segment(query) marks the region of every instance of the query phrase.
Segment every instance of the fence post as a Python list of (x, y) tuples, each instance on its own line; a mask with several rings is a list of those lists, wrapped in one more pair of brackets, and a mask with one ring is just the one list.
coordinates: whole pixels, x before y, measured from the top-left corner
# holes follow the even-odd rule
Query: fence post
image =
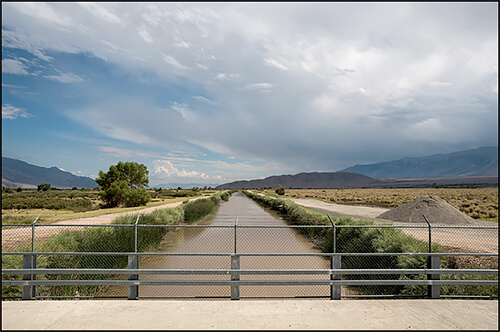
[[(35, 254), (26, 254), (24, 255), (23, 256), (23, 269), (33, 269), (36, 265), (36, 261)], [(35, 298), (35, 286), (22, 286), (22, 300), (34, 300)], [(22, 279), (23, 280), (34, 280), (33, 277), (37, 275), (27, 274), (23, 274)]]
[(237, 253), (237, 230), (238, 220), (238, 216), (237, 214), (234, 226), (234, 253)]
[[(240, 268), (240, 256), (235, 254), (231, 255), (231, 269), (234, 270), (239, 270)], [(239, 285), (231, 285), (231, 300), (239, 300), (240, 296), (239, 287)], [(239, 281), (240, 277), (239, 273), (235, 272), (231, 272), (231, 281)]]
[[(427, 285), (427, 294), (428, 298), (433, 299), (440, 299), (440, 286), (432, 285)], [(429, 255), (427, 259), (427, 269), (440, 269), (440, 256), (433, 256)], [(428, 225), (429, 231), (429, 247), (428, 249), (429, 253), (432, 253), (432, 244), (431, 239), (432, 227), (429, 221), (425, 215), (423, 216)], [(427, 274), (427, 280), (440, 280), (440, 274)]]
[(429, 241), (428, 248), (429, 248), (428, 251), (430, 254), (432, 251), (432, 244), (431, 239), (432, 227), (430, 223), (424, 214), (423, 216), (428, 225), (429, 233), (429, 237), (428, 235), (429, 240), (428, 243)]
[[(139, 255), (128, 255), (128, 269), (138, 269), (139, 267)], [(128, 300), (137, 300), (138, 298), (139, 293), (138, 295), (139, 286), (137, 285), (132, 285), (128, 286)], [(137, 274), (129, 274), (128, 276), (128, 280), (137, 280), (139, 279), (139, 275)]]
[(331, 222), (333, 229), (332, 234), (333, 234), (332, 251), (334, 253), (336, 253), (336, 228), (334, 223), (329, 214), (327, 214), (328, 217), (330, 222)]
[[(330, 300), (341, 300), (341, 285), (330, 285)], [(332, 255), (330, 259), (330, 269), (341, 269), (341, 256)], [(328, 213), (327, 215), (332, 225), (332, 232), (333, 236), (332, 243), (332, 252), (336, 254), (336, 228), (334, 223), (332, 219)], [(330, 277), (331, 280), (340, 280), (342, 275), (331, 274)]]
[[(36, 291), (36, 286), (22, 286), (22, 300), (31, 300), (35, 299)], [(36, 255), (23, 255), (23, 269), (29, 269), (36, 268), (37, 265), (36, 260)], [(36, 252), (35, 251), (35, 225), (39, 218), (42, 212), (40, 212), (32, 224), (32, 253)], [(36, 274), (32, 274), (30, 275), (23, 275), (23, 280), (36, 280)]]
[(134, 226), (135, 230), (134, 228), (135, 234), (135, 244), (134, 242), (135, 253), (139, 252), (138, 251), (138, 232), (137, 225), (140, 217), (140, 213), (139, 211), (137, 219)]
[[(433, 299), (439, 299), (440, 297), (440, 286), (438, 285), (428, 285), (427, 288), (427, 294), (428, 298)], [(430, 269), (439, 269), (440, 267), (440, 256), (432, 256), (428, 255), (427, 267)], [(440, 274), (427, 274), (427, 279), (430, 280), (440, 280)]]
[[(330, 299), (333, 300), (341, 300), (341, 285), (334, 285), (332, 284), (330, 288)], [(331, 269), (341, 269), (341, 256), (339, 255), (332, 255), (331, 258)], [(341, 280), (341, 275), (337, 274), (331, 274), (331, 280)]]

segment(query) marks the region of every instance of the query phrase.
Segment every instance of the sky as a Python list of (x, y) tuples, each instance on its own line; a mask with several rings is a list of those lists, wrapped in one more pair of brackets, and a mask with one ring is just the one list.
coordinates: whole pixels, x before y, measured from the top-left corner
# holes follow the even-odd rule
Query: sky
[(289, 3), (191, 2), (90, 3), (64, 2), (42, 3), (2, 2), (2, 156), (21, 160), (42, 167), (57, 167), (74, 174), (93, 178), (119, 161), (134, 161), (148, 166), (150, 185), (181, 184), (211, 185), (302, 172), (336, 172), (357, 164), (368, 164), (498, 145), (498, 2), (382, 3), (293, 2)]

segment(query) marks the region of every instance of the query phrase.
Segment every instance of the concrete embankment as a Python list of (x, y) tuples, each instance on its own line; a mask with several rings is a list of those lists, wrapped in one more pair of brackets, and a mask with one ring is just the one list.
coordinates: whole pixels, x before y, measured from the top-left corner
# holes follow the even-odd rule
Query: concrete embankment
[(82, 330), (120, 329), (127, 330), (170, 329), (246, 329), (250, 330), (267, 329), (325, 329), (360, 330), (364, 329), (431, 330), (498, 330), (498, 301), (494, 300), (352, 300), (330, 301), (326, 300), (242, 301), (109, 301), (19, 301), (2, 303), (2, 330), (28, 329), (33, 330), (51, 329)]

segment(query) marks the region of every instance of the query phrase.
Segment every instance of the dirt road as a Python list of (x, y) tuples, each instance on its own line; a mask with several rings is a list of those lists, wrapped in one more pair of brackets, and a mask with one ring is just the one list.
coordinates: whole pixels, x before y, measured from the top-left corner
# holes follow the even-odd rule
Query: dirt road
[[(482, 253), (498, 253), (498, 222), (480, 221), (478, 219), (473, 227), (485, 227), (485, 229), (460, 227), (450, 229), (450, 225), (432, 224), (431, 242), (458, 249), (465, 252)], [(385, 224), (389, 222), (395, 225), (414, 226), (419, 226), (423, 228), (414, 228), (402, 229), (405, 233), (414, 237), (422, 241), (428, 241), (429, 237), (429, 233), (426, 223), (418, 224), (414, 223), (400, 222), (376, 218), (381, 214), (389, 210), (384, 208), (374, 207), (352, 206), (324, 202), (316, 199), (302, 199), (292, 198), (291, 200), (297, 204), (307, 207), (318, 209), (327, 212), (338, 215), (347, 216), (357, 219), (366, 219)]]
[[(125, 215), (136, 215), (140, 212), (141, 214), (149, 213), (158, 209), (178, 207), (183, 202), (175, 202), (128, 212), (114, 213), (92, 217), (58, 221), (50, 224), (51, 226), (37, 225), (35, 228), (35, 237), (37, 240), (49, 237), (67, 228), (63, 227), (54, 227), (53, 225), (94, 225), (109, 224), (117, 217)], [(2, 250), (6, 251), (19, 245), (31, 241), (32, 235), (32, 227), (20, 227), (10, 228), (6, 229), (2, 229)], [(202, 196), (190, 199), (190, 201), (205, 198), (207, 196)], [(77, 230), (80, 228), (72, 227), (71, 230)]]

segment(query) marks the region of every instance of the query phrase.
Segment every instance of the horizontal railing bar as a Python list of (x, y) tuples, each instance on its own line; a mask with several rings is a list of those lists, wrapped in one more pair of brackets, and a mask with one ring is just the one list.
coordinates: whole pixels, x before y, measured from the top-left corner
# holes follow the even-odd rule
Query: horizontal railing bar
[(498, 269), (270, 269), (268, 270), (258, 269), (160, 269), (2, 269), (2, 274), (99, 274), (126, 274), (130, 275), (135, 274), (166, 274), (170, 275), (174, 274), (195, 275), (228, 275), (232, 274), (247, 275), (282, 275), (313, 274), (311, 275), (324, 274), (328, 275), (333, 274), (341, 275), (360, 274), (402, 274), (487, 274), (498, 275)]
[[(135, 227), (135, 224), (36, 224), (35, 227), (83, 227)], [(337, 228), (417, 228), (428, 229), (428, 225), (422, 225), (336, 225)], [(238, 228), (327, 228), (327, 229), (332, 227), (329, 225), (238, 225)], [(138, 227), (165, 227), (196, 228), (227, 228), (234, 227), (234, 224), (228, 225), (190, 225), (168, 224), (161, 225), (137, 224)], [(447, 226), (436, 224), (432, 224), (432, 227), (436, 229), (494, 229), (498, 230), (500, 227), (490, 226)], [(2, 227), (32, 227), (32, 224), (2, 224)]]
[(369, 280), (2, 280), (2, 286), (44, 286), (87, 285), (112, 285), (121, 286), (157, 285), (211, 286), (245, 286), (284, 285), (366, 285), (372, 286), (375, 285), (426, 285), (433, 286), (456, 285), (469, 285), (498, 286), (498, 280), (398, 280), (386, 280), (373, 279)]
[(324, 256), (328, 257), (333, 256), (498, 256), (498, 253), (236, 253), (169, 253), (161, 252), (163, 253), (146, 252), (142, 253), (128, 252), (2, 252), (2, 255), (75, 255), (98, 256), (112, 256), (116, 255), (121, 256), (171, 256), (238, 256), (245, 256)]

